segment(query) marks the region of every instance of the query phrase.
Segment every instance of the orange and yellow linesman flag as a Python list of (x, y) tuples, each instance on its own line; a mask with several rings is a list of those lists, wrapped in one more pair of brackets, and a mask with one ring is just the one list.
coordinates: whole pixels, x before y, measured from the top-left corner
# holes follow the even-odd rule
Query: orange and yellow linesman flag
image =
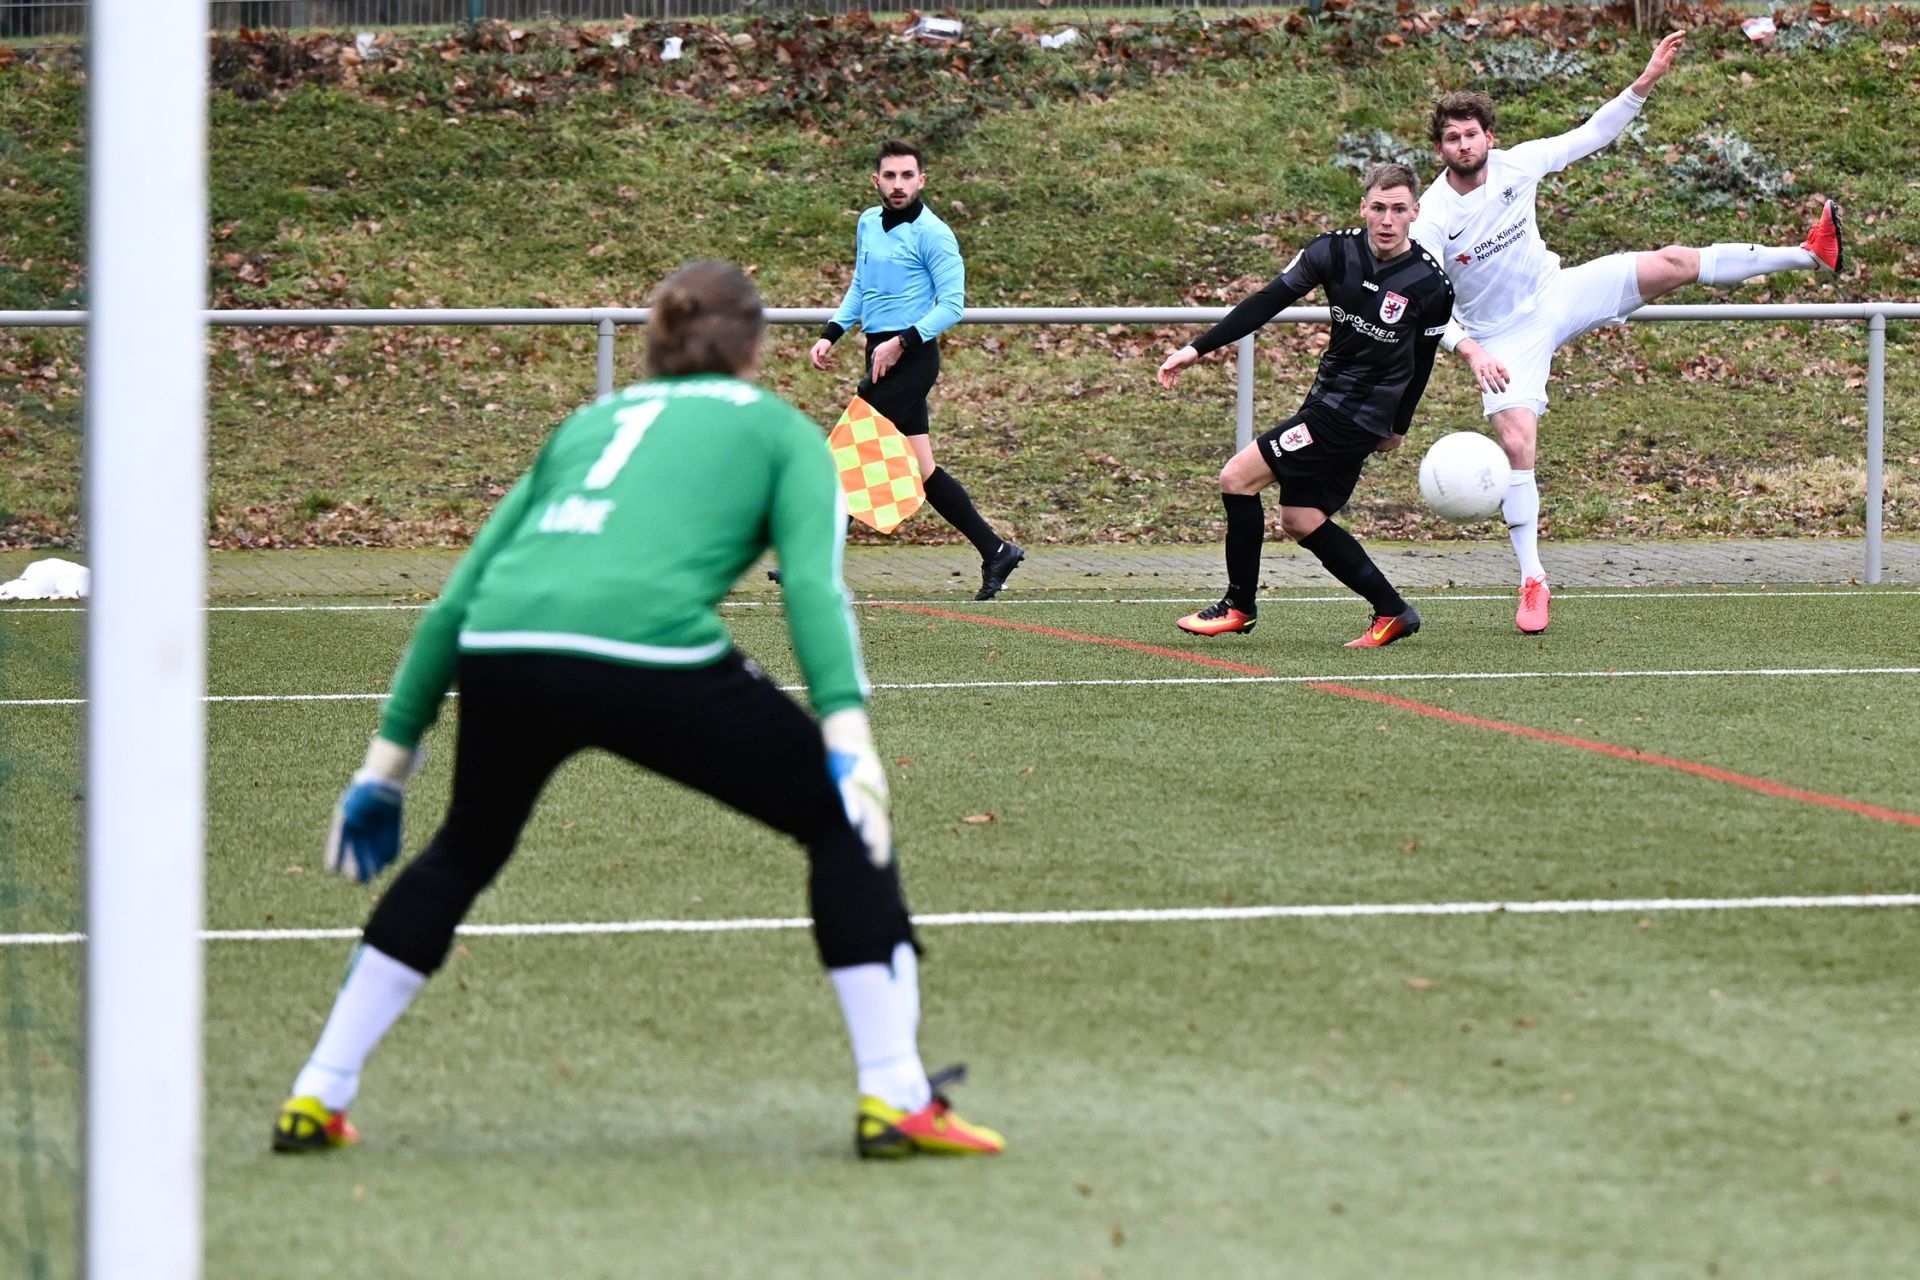
[(917, 458), (891, 420), (878, 412), (860, 396), (854, 397), (827, 439), (847, 502), (849, 515), (883, 534), (892, 532), (925, 502), (924, 482)]

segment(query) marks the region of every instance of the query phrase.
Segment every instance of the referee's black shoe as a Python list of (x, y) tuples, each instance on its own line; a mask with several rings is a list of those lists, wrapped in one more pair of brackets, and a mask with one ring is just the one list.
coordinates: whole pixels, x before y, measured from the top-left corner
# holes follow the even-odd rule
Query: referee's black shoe
[(1024, 559), (1024, 551), (1018, 544), (1004, 540), (997, 551), (982, 561), (982, 585), (974, 598), (977, 602), (994, 599), (1005, 585), (1008, 577)]

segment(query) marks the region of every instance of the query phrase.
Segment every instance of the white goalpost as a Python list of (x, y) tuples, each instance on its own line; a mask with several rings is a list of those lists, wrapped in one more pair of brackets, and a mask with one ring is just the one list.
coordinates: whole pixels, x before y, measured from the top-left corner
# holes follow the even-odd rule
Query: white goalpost
[(202, 898), (204, 829), (205, 541), (206, 70), (207, 0), (93, 0), (88, 45), (88, 321), (83, 517), (93, 590), (87, 618), (85, 773), (86, 919), (82, 1267), (93, 1280), (189, 1280), (200, 1275), (202, 1258)]

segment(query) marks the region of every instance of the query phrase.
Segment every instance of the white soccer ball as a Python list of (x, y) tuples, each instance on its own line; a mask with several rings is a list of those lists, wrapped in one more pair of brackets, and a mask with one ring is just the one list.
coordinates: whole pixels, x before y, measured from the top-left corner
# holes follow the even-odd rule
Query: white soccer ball
[(1425, 501), (1437, 514), (1459, 522), (1484, 518), (1499, 510), (1509, 488), (1510, 465), (1502, 447), (1494, 439), (1475, 431), (1459, 431), (1442, 436), (1428, 449), (1419, 469), (1419, 485)]

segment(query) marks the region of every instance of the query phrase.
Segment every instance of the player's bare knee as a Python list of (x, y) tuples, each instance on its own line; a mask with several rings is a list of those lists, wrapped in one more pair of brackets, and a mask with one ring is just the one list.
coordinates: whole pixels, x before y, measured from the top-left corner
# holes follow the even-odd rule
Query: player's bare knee
[(1259, 493), (1259, 486), (1244, 479), (1230, 464), (1218, 475), (1222, 493), (1239, 496), (1251, 496)]
[(1511, 467), (1523, 469), (1533, 467), (1536, 445), (1537, 423), (1531, 415), (1515, 409), (1494, 415), (1491, 423), (1496, 437), (1508, 456)]
[(1700, 271), (1700, 252), (1695, 248), (1679, 245), (1671, 245), (1642, 255), (1637, 264), (1636, 283), (1643, 301), (1648, 301), (1698, 280)]
[(1320, 511), (1304, 508), (1283, 508), (1281, 512), (1281, 529), (1289, 539), (1296, 541), (1310, 535), (1326, 521), (1326, 515)]
[(1224, 494), (1240, 496), (1251, 496), (1259, 494), (1272, 479), (1272, 474), (1258, 454), (1250, 449), (1237, 454), (1223, 467), (1218, 477), (1221, 490)]

